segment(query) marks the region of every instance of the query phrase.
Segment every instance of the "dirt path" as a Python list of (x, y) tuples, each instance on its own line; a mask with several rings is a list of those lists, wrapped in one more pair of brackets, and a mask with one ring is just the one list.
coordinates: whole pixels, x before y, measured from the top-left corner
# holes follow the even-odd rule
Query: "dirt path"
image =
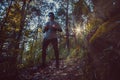
[(23, 74), (24, 78), (26, 78), (26, 80), (80, 80), (81, 76), (83, 75), (83, 71), (81, 69), (80, 64), (79, 66), (80, 62), (78, 61), (69, 61), (69, 63), (64, 63), (67, 61), (63, 60), (60, 60), (60, 68), (58, 69), (55, 68), (55, 61), (53, 61), (55, 60), (51, 61), (49, 65), (44, 69), (38, 68), (38, 69), (34, 71), (35, 70), (31, 71), (28, 71), (27, 74)]

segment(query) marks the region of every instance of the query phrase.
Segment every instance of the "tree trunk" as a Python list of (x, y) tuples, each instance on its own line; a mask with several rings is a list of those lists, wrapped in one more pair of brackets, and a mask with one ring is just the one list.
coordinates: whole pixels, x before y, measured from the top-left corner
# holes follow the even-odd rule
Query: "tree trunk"
[(66, 13), (66, 39), (67, 51), (68, 51), (67, 55), (69, 55), (70, 50), (69, 39), (69, 35), (68, 22), (68, 12), (69, 0), (67, 0), (67, 4)]
[(2, 38), (3, 36), (1, 35), (4, 35), (3, 28), (7, 20), (8, 16), (9, 13), (11, 8), (12, 2), (12, 0), (11, 0), (10, 4), (8, 8), (8, 12), (7, 10), (5, 18), (1, 21), (0, 26), (0, 39), (1, 37), (0, 44), (0, 56), (2, 54), (2, 50), (4, 42), (4, 39)]

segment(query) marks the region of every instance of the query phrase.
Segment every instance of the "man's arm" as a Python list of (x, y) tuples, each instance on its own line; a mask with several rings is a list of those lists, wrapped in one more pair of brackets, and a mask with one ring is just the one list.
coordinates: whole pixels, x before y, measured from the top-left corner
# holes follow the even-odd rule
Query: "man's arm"
[(48, 29), (48, 23), (46, 23), (43, 29), (43, 33), (45, 33)]
[(46, 25), (43, 30), (43, 34), (44, 33), (48, 30), (48, 27)]
[(62, 32), (62, 29), (60, 28), (58, 28), (58, 31)]
[(62, 29), (59, 24), (57, 24), (58, 28), (56, 29), (61, 32), (62, 32)]

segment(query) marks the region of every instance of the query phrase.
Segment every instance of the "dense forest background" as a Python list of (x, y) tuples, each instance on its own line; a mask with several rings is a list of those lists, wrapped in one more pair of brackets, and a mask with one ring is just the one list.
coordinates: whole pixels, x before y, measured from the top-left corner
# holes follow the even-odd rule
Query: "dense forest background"
[[(120, 75), (119, 77), (120, 71), (120, 0), (63, 0), (0, 0), (0, 79), (3, 80), (60, 80), (120, 80)], [(51, 11), (55, 13), (55, 18), (60, 24), (64, 32), (59, 33), (59, 49), (60, 55), (61, 67), (59, 71), (53, 68), (54, 66), (54, 53), (52, 48), (50, 45), (47, 51), (47, 60), (48, 64), (52, 67), (45, 70), (39, 70), (39, 66), (41, 65), (41, 48), (43, 36), (42, 30), (45, 23), (48, 19), (47, 14)], [(38, 72), (40, 74), (34, 74)]]

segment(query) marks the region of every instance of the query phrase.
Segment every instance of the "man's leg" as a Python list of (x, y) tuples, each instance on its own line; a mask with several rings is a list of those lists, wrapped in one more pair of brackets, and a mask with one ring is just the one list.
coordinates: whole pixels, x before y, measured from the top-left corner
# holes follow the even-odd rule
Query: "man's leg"
[(56, 38), (52, 40), (52, 43), (54, 50), (56, 61), (56, 68), (59, 68), (59, 55), (58, 46), (58, 42), (57, 38)]
[(48, 42), (50, 41), (45, 39), (43, 40), (42, 49), (42, 67), (45, 67), (46, 59), (46, 50), (50, 42)]

